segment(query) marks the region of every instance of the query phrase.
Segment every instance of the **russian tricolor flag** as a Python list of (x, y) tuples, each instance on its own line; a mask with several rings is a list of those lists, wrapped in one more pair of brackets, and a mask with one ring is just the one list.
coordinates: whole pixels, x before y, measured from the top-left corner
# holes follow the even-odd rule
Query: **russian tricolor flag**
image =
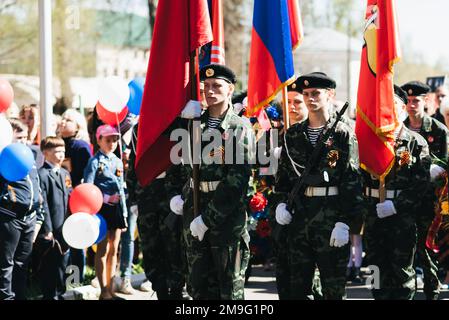
[(294, 81), (293, 51), (299, 44), (302, 38), (302, 28), (300, 19), (299, 8), (297, 0), (255, 0), (254, 9), (252, 35), (250, 54), (249, 70), (248, 93), (248, 101), (247, 116), (254, 116), (273, 99), (281, 89)]

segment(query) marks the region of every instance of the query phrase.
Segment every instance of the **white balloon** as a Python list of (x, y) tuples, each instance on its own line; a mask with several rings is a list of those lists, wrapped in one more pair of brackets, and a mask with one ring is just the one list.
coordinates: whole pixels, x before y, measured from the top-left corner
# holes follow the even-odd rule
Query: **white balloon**
[(64, 223), (62, 231), (65, 240), (67, 244), (74, 248), (79, 249), (84, 249), (89, 247), (93, 245), (97, 239), (99, 235), (99, 225), (96, 219), (91, 215), (87, 213), (78, 212), (80, 213), (75, 213), (68, 217)]
[(0, 114), (0, 152), (8, 145), (12, 143), (13, 135), (13, 131), (11, 126), (9, 122), (6, 118), (4, 114)]
[(98, 89), (99, 99), (100, 104), (106, 109), (111, 112), (121, 112), (128, 102), (130, 95), (130, 91), (127, 82), (121, 78), (116, 76), (114, 76), (105, 78), (100, 81)]

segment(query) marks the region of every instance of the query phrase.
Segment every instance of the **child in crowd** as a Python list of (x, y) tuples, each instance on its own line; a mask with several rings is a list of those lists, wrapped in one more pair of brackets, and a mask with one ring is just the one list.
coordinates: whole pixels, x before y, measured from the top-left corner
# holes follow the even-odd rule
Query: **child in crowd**
[[(28, 275), (28, 266), (32, 251), (32, 245), (35, 240), (44, 219), (40, 194), (39, 179), (37, 169), (33, 166), (27, 176), (20, 180), (12, 182), (7, 180), (0, 175), (0, 300), (26, 300), (26, 287)], [(25, 126), (17, 125), (12, 122), (13, 132), (13, 143), (20, 142), (26, 144), (27, 130)]]
[(40, 135), (39, 128), (40, 124), (39, 107), (35, 104), (31, 104), (29, 105), (24, 105), (20, 111), (19, 116), (21, 122), (25, 124), (28, 128), (28, 134), (27, 141), (28, 139), (28, 144), (33, 145), (38, 145), (40, 141)]
[(20, 121), (17, 119), (10, 119), (9, 121), (11, 125), (13, 132), (13, 143), (20, 143), (25, 144), (27, 143), (28, 135), (28, 127)]
[(68, 212), (68, 200), (72, 187), (70, 175), (68, 171), (61, 167), (65, 157), (65, 143), (61, 138), (50, 136), (41, 141), (41, 146), (40, 146), (45, 158), (45, 162), (42, 168), (39, 169), (40, 184), (44, 201), (45, 219), (37, 240), (36, 246), (42, 254), (40, 257), (39, 269), (38, 271), (44, 300), (60, 300), (66, 289), (64, 279), (65, 271), (68, 264), (69, 253), (69, 247), (65, 242), (62, 235), (62, 227)]
[[(70, 172), (73, 187), (78, 186), (82, 181), (85, 169), (89, 160), (92, 156), (92, 151), (88, 137), (86, 120), (82, 114), (73, 109), (68, 109), (63, 115), (58, 130), (58, 136), (62, 137), (65, 143), (66, 153), (66, 157), (62, 165), (66, 169)], [(85, 269), (86, 259), (84, 250), (80, 249), (70, 248), (70, 265), (73, 265), (77, 267), (80, 273), (80, 283), (84, 282)]]
[(99, 151), (89, 161), (84, 173), (84, 183), (93, 183), (100, 188), (103, 194), (103, 205), (99, 212), (104, 218), (107, 224), (108, 233), (105, 239), (98, 244), (95, 260), (95, 270), (101, 289), (100, 300), (110, 300), (118, 298), (114, 295), (113, 284), (113, 279), (116, 271), (118, 246), (120, 240), (121, 232), (126, 230), (127, 226), (127, 211), (125, 202), (123, 168), (123, 162), (113, 153), (118, 146), (119, 133), (117, 129), (109, 125), (101, 125), (96, 132), (96, 137), (99, 147)]

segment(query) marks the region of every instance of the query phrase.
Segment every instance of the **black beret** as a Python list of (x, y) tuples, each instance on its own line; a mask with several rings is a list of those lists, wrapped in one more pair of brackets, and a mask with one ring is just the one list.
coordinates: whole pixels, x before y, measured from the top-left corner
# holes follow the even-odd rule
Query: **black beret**
[(431, 89), (428, 85), (418, 81), (412, 81), (407, 83), (400, 87), (409, 95), (407, 96), (419, 96), (424, 95), (430, 92), (432, 90)]
[(409, 103), (408, 102), (408, 96), (406, 92), (400, 87), (396, 85), (394, 85), (394, 94), (400, 98), (404, 103), (405, 104)]
[(298, 81), (299, 79), (298, 77), (296, 80), (289, 85), (287, 86), (287, 90), (288, 92), (293, 91), (295, 91), (299, 93), (302, 93), (300, 89)]
[(298, 87), (299, 85), (300, 91), (299, 91), (301, 94), (303, 89), (312, 88), (316, 88), (335, 89), (336, 87), (336, 81), (329, 77), (324, 73), (320, 72), (313, 72), (308, 74), (307, 74), (300, 77), (296, 80)]
[(246, 96), (247, 98), (247, 92), (246, 90), (238, 93), (234, 93), (233, 97), (232, 98), (232, 103), (234, 104), (238, 103), (242, 103), (245, 98)]
[(223, 65), (214, 64), (210, 64), (205, 66), (200, 70), (200, 80), (203, 81), (206, 79), (211, 78), (223, 79), (233, 84), (236, 82), (236, 76), (234, 72), (229, 68)]

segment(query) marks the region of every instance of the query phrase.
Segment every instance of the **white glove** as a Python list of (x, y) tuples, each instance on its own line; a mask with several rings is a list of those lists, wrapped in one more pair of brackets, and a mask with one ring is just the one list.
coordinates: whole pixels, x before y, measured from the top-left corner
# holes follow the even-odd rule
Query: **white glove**
[(192, 119), (197, 118), (201, 116), (201, 104), (199, 101), (193, 100), (189, 100), (185, 106), (181, 113), (181, 117), (187, 119)]
[(330, 239), (330, 246), (333, 247), (341, 247), (345, 245), (349, 242), (349, 226), (344, 223), (338, 221), (335, 225), (334, 229), (332, 231)]
[(117, 204), (120, 200), (120, 196), (119, 194), (109, 195), (105, 194), (104, 196), (103, 194), (103, 203), (110, 204)]
[(273, 149), (273, 154), (275, 158), (276, 159), (280, 159), (282, 150), (282, 147), (277, 147)]
[(129, 207), (131, 214), (132, 214), (136, 216), (138, 216), (138, 206), (136, 205), (132, 205), (134, 206), (130, 206), (130, 209)]
[(436, 178), (445, 172), (445, 169), (437, 165), (433, 164), (431, 164), (430, 169), (430, 177), (432, 182), (436, 180)]
[(183, 215), (183, 208), (184, 202), (181, 196), (182, 195), (177, 195), (170, 199), (170, 207), (171, 211), (175, 213), (177, 215)]
[(377, 204), (376, 207), (378, 217), (382, 219), (393, 215), (397, 213), (393, 203), (391, 200), (387, 200), (385, 201)]
[(234, 106), (234, 112), (238, 114), (244, 109), (244, 107), (242, 103), (236, 103), (232, 106)]
[(292, 216), (290, 213), (286, 208), (286, 203), (279, 203), (277, 207), (276, 208), (276, 220), (278, 224), (282, 225), (286, 225), (292, 222)]
[(204, 223), (201, 215), (200, 215), (197, 217), (191, 222), (190, 227), (191, 233), (193, 237), (198, 237), (199, 241), (202, 241), (204, 237), (205, 232), (209, 229), (208, 228)]

